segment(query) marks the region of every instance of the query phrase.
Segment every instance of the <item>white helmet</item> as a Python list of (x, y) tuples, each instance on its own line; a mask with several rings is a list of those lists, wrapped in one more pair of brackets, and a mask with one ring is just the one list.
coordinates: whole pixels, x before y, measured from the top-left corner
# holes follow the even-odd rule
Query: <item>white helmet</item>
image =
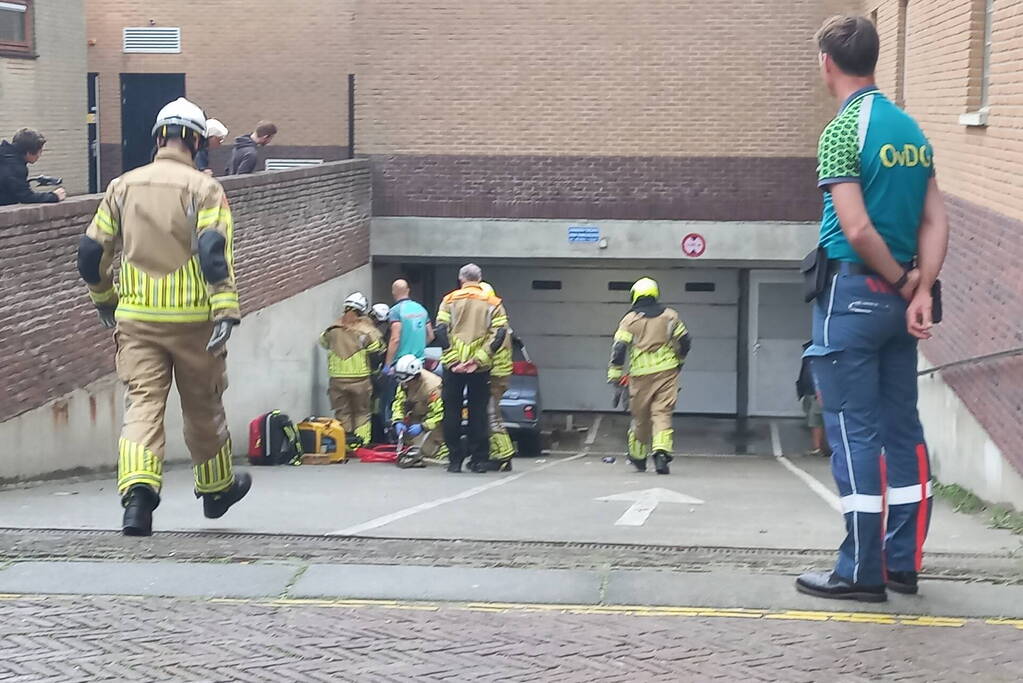
[(368, 310), (368, 302), (364, 294), (360, 292), (354, 292), (348, 296), (344, 303), (344, 310), (355, 310), (362, 315), (366, 314)]
[(397, 378), (402, 383), (407, 382), (419, 375), (423, 367), (423, 362), (417, 357), (411, 354), (407, 354), (398, 359), (394, 367)]
[(385, 303), (377, 303), (372, 306), (372, 316), (379, 322), (386, 322), (390, 313), (390, 309)]
[(162, 107), (158, 114), (151, 133), (155, 137), (161, 129), (167, 126), (178, 126), (195, 132), (199, 137), (206, 137), (206, 128), (207, 120), (201, 108), (182, 97)]
[(210, 117), (206, 122), (205, 136), (207, 139), (215, 137), (223, 139), (228, 136), (228, 130), (224, 124), (218, 120)]

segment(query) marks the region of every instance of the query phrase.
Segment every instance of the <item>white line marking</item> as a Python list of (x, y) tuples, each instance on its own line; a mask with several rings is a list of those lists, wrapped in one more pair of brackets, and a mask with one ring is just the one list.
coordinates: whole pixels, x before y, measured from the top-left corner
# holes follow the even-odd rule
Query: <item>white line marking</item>
[(590, 430), (590, 431), (585, 440), (585, 445), (589, 446), (593, 444), (597, 436), (597, 433), (602, 421), (603, 415), (599, 413), (595, 418)]
[(332, 532), (326, 535), (355, 535), (384, 526), (398, 520), (453, 502), (469, 498), (483, 492), (512, 482), (529, 474), (544, 470), (559, 464), (585, 457), (587, 453), (579, 453), (573, 456), (545, 464), (533, 469), (489, 482), (466, 490), (454, 495), (427, 502), (367, 521), (367, 522)]
[(663, 488), (653, 488), (649, 489), (601, 497), (595, 500), (606, 502), (619, 501), (633, 502), (625, 513), (621, 515), (615, 523), (616, 526), (642, 526), (653, 511), (657, 508), (660, 503), (668, 503), (692, 505), (700, 505), (705, 504), (703, 500)]
[(637, 501), (626, 510), (615, 523), (616, 526), (642, 526), (653, 511), (658, 505), (658, 501), (654, 499), (646, 499)]
[(796, 466), (787, 458), (783, 455), (778, 427), (776, 422), (771, 422), (770, 426), (773, 451), (774, 455), (780, 464), (801, 480), (815, 493), (820, 497), (831, 507), (838, 512), (843, 512), (839, 497), (814, 477), (802, 469)]

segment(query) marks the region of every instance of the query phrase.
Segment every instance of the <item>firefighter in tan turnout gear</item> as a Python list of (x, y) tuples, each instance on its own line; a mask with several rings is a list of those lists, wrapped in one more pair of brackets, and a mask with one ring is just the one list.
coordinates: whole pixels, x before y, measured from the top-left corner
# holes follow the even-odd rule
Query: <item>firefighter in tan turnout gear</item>
[(624, 377), (624, 367), (628, 359), (629, 371), (628, 386), (632, 421), (628, 435), (629, 461), (640, 471), (646, 470), (648, 456), (652, 451), (657, 474), (668, 474), (673, 450), (672, 418), (678, 394), (678, 376), (691, 346), (691, 338), (677, 312), (658, 303), (659, 291), (657, 283), (649, 278), (641, 278), (631, 288), (632, 307), (619, 324), (614, 336), (608, 375), (608, 384), (619, 386)]
[[(126, 384), (126, 410), (119, 445), (118, 488), (124, 507), (123, 534), (150, 536), (153, 512), (159, 503), (165, 452), (164, 412), (173, 376), (180, 394), (185, 440), (193, 461), (196, 496), (202, 497), (205, 517), (218, 518), (247, 493), (252, 482), (248, 474), (232, 472), (232, 448), (221, 396), (227, 386), (225, 344), (241, 318), (233, 270), (232, 215), (221, 184), (194, 168), (193, 157), (205, 144), (206, 120), (200, 108), (182, 97), (161, 109), (152, 130), (158, 150), (153, 162), (113, 180), (79, 246), (77, 266), (105, 328), (115, 328), (116, 365), (119, 378)], [(116, 290), (113, 283), (114, 253), (121, 246), (121, 266)]]
[(399, 444), (405, 450), (399, 455), (396, 465), (401, 468), (423, 467), (424, 459), (434, 462), (446, 460), (448, 453), (442, 434), (443, 406), (441, 380), (437, 375), (424, 369), (422, 361), (410, 354), (401, 357), (395, 364), (395, 376), (399, 383), (391, 410), (393, 429)]
[(343, 315), (322, 333), (320, 340), (321, 346), (328, 350), (328, 369), (330, 377), (328, 392), (332, 410), (345, 429), (347, 445), (355, 447), (368, 444), (371, 438), (372, 373), (385, 349), (378, 332), (369, 320), (363, 317), (368, 310), (367, 298), (360, 292), (355, 292), (345, 299)]
[(460, 473), (465, 455), (461, 447), (463, 395), (468, 409), (468, 446), (471, 471), (481, 473), (498, 469), (489, 459), (488, 424), (487, 408), (490, 400), (490, 373), (494, 354), (501, 346), (507, 333), (507, 319), (501, 299), (485, 294), (481, 288), (482, 272), (476, 264), (468, 264), (459, 269), (460, 288), (445, 296), (438, 310), (436, 338), (443, 351), (442, 360), (444, 367), (442, 396), (444, 403), (444, 437), (449, 450), (449, 472)]
[[(500, 403), (509, 385), (509, 378), (513, 371), (512, 347), (513, 339), (513, 331), (506, 322), (506, 333), (500, 346), (494, 354), (490, 382), (490, 402), (488, 406), (490, 459), (498, 471), (511, 471), (515, 448), (505, 427), (500, 408)], [(496, 297), (495, 291), (492, 286), (485, 282), (481, 282), (481, 289), (487, 296)]]

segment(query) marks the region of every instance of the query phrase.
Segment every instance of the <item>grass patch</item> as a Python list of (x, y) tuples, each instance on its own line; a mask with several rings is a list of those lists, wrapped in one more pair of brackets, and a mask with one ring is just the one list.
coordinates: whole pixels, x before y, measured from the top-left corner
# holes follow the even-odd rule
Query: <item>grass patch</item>
[(989, 525), (993, 528), (1008, 530), (1015, 534), (1023, 535), (1023, 514), (1011, 506), (999, 504), (991, 504), (981, 499), (971, 491), (956, 484), (943, 484), (934, 480), (933, 485), (934, 494), (950, 503), (955, 511), (970, 514), (983, 514), (989, 517)]

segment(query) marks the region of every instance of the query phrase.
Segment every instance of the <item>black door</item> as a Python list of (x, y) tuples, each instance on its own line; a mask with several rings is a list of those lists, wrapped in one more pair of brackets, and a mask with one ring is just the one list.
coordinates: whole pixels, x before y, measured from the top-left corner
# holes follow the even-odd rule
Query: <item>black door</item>
[(87, 84), (88, 110), (87, 114), (89, 173), (89, 193), (99, 193), (100, 171), (98, 124), (98, 88), (99, 82), (97, 73), (89, 73)]
[(154, 147), (151, 131), (157, 114), (162, 107), (177, 98), (185, 96), (185, 74), (121, 74), (122, 152), (122, 168), (125, 172), (151, 162)]

